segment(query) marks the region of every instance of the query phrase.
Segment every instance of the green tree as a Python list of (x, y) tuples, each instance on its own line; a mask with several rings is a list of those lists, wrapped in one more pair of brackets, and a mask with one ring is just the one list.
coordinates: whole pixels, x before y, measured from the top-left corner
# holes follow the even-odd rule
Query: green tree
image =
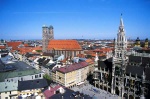
[(48, 84), (52, 83), (51, 82), (51, 79), (49, 75), (50, 74), (45, 74), (44, 73), (43, 78), (46, 79)]
[(36, 50), (36, 52), (42, 52), (42, 50)]

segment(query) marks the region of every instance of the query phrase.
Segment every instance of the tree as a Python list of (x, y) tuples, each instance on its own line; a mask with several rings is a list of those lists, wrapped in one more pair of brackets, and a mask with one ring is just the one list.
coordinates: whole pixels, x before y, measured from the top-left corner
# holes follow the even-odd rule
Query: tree
[(50, 74), (45, 74), (44, 73), (43, 78), (46, 79), (48, 84), (52, 83), (51, 82), (51, 79), (49, 75)]
[(36, 50), (36, 52), (42, 52), (42, 50)]

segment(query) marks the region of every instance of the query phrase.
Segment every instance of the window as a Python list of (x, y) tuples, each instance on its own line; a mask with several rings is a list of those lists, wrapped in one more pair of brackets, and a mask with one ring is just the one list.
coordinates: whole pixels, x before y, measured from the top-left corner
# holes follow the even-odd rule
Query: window
[(38, 78), (38, 75), (35, 75), (35, 78)]
[(41, 77), (41, 74), (39, 74), (39, 77)]
[(5, 89), (7, 89), (7, 86), (5, 86)]
[(8, 99), (8, 97), (5, 97), (5, 99)]
[(11, 90), (10, 93), (11, 95)]

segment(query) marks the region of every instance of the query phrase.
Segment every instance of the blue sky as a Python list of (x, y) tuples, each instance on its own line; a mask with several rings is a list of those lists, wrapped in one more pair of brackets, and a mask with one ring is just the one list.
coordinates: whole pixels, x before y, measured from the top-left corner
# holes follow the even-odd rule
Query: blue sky
[(120, 20), (120, 14), (123, 13), (123, 19), (127, 38), (135, 39), (139, 36), (141, 39), (150, 38), (150, 0), (0, 0), (0, 39), (42, 39), (42, 26), (45, 25), (50, 26), (48, 25), (53, 25), (54, 29), (54, 35), (55, 39), (75, 39), (79, 38), (88, 39), (112, 39), (117, 36), (118, 28)]

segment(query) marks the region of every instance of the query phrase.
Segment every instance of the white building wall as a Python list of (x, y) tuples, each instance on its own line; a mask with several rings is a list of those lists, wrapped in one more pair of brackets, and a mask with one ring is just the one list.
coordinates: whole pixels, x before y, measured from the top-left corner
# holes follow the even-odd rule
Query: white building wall
[[(44, 74), (45, 73), (42, 73), (38, 74), (30, 75), (18, 77), (10, 78), (5, 79), (5, 82), (9, 82), (14, 81), (12, 82), (22, 81), (31, 80), (38, 79), (42, 79)], [(41, 74), (41, 78), (40, 76)], [(36, 78), (36, 76), (37, 76), (37, 77)]]
[(18, 91), (8, 91), (10, 92), (5, 92), (1, 93), (1, 99), (6, 99), (7, 96), (7, 99), (16, 99), (17, 96), (13, 96), (11, 97), (8, 95), (13, 95), (18, 94)]

